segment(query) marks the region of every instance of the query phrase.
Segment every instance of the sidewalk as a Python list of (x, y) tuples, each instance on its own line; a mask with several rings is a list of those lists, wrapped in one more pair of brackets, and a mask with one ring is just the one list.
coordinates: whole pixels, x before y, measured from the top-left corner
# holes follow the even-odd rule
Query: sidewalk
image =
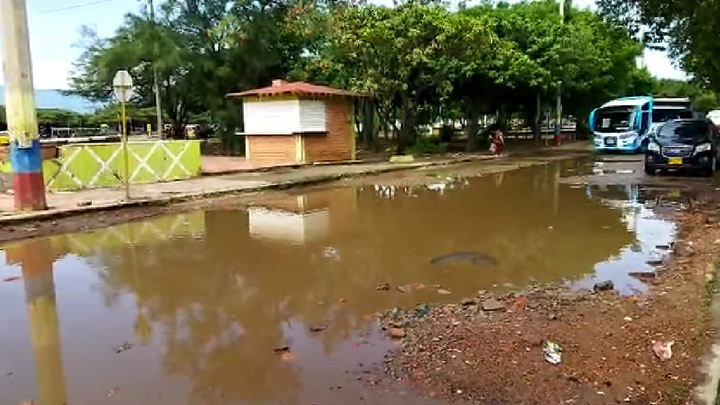
[[(47, 193), (48, 210), (36, 212), (14, 212), (14, 196), (10, 194), (0, 194), (0, 225), (6, 225), (28, 221), (67, 216), (102, 210), (142, 206), (156, 206), (202, 198), (238, 193), (251, 192), (273, 189), (279, 189), (330, 181), (348, 177), (375, 174), (433, 166), (456, 164), (465, 162), (493, 160), (499, 157), (481, 154), (463, 154), (454, 156), (441, 156), (419, 157), (414, 163), (393, 163), (372, 161), (343, 164), (329, 164), (266, 168), (249, 168), (245, 171), (229, 174), (207, 176), (174, 182), (133, 185), (130, 190), (131, 201), (125, 201), (124, 189), (110, 189), (106, 188), (52, 193)], [(552, 149), (520, 148), (512, 152), (511, 156), (527, 156), (536, 153), (540, 155), (548, 153), (570, 154), (577, 152), (587, 152), (589, 149), (586, 142), (574, 142)], [(218, 161), (218, 172), (228, 169), (227, 164), (235, 165), (237, 160), (227, 161)]]

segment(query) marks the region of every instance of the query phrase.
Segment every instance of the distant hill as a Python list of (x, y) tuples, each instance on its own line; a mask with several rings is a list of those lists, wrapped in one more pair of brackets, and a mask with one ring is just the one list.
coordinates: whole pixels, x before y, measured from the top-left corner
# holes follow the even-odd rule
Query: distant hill
[[(91, 113), (102, 105), (91, 102), (81, 97), (72, 95), (64, 95), (60, 90), (46, 89), (35, 89), (37, 108), (52, 108), (68, 110), (81, 113)], [(5, 87), (0, 85), (0, 105), (5, 105)]]

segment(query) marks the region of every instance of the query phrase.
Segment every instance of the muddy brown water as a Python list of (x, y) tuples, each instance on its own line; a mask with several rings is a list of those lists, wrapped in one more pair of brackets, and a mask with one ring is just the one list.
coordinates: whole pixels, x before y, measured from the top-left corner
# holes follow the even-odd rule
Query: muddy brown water
[[(262, 198), (246, 210), (197, 211), (90, 231), (12, 243), (3, 246), (0, 275), (0, 405), (33, 399), (40, 404), (185, 404), (436, 403), (397, 384), (385, 385), (374, 370), (393, 343), (383, 337), (372, 316), (377, 311), (429, 302), (442, 303), (474, 296), (478, 290), (504, 289), (536, 282), (563, 280), (571, 287), (586, 288), (598, 280), (612, 279), (621, 294), (644, 290), (643, 284), (627, 273), (651, 268), (644, 262), (661, 252), (654, 247), (671, 242), (675, 225), (655, 216), (640, 188), (632, 185), (589, 187), (560, 185), (558, 179), (570, 170), (565, 162), (485, 176), (474, 176), (470, 168), (419, 174), (426, 180), (409, 187), (370, 178), (364, 184), (294, 193), (280, 198)], [(454, 252), (475, 252), (494, 259), (496, 265), (462, 261), (433, 265), (431, 259)], [(389, 291), (376, 289), (387, 282)], [(287, 346), (288, 353), (274, 352)]]

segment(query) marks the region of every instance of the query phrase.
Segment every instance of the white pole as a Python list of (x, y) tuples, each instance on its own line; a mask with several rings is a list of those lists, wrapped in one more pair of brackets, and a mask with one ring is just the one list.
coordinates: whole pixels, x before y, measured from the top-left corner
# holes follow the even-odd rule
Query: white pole
[[(164, 138), (163, 131), (163, 123), (162, 116), (161, 101), (159, 87), (159, 83), (155, 58), (158, 58), (157, 37), (154, 45), (153, 66), (153, 85), (155, 96), (156, 111), (157, 121), (157, 130), (160, 137), (162, 140)], [(153, 29), (156, 34), (157, 32), (155, 22), (155, 16), (154, 5), (153, 0), (149, 0), (150, 16), (153, 23)]]
[[(555, 135), (555, 139), (556, 145), (560, 145), (561, 141), (562, 123), (562, 90), (561, 88), (562, 84), (559, 80), (558, 84), (556, 104), (556, 114)], [(565, 0), (559, 0), (559, 12), (561, 20), (561, 24), (564, 24), (564, 4)]]

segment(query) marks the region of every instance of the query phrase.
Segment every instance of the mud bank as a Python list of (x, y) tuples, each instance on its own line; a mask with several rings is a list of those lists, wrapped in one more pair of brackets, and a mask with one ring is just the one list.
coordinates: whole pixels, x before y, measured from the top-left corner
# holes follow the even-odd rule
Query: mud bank
[[(409, 381), (430, 396), (454, 401), (484, 404), (605, 404), (612, 403), (661, 404), (708, 403), (696, 397), (695, 388), (704, 383), (706, 378), (700, 367), (700, 359), (706, 352), (714, 332), (710, 324), (709, 303), (715, 288), (715, 277), (720, 238), (716, 200), (695, 203), (693, 210), (672, 213), (679, 229), (675, 250), (654, 273), (634, 274), (649, 286), (646, 292), (623, 297), (612, 291), (571, 291), (559, 284), (537, 285), (504, 294), (495, 294), (484, 292), (455, 304), (442, 305), (426, 313), (389, 311), (382, 316), (384, 326), (398, 336), (403, 335), (401, 347), (386, 362), (386, 372), (394, 378)], [(562, 362), (555, 366), (544, 359), (543, 347), (550, 340), (562, 347)], [(671, 359), (661, 360), (653, 351), (654, 342), (673, 342)]]

